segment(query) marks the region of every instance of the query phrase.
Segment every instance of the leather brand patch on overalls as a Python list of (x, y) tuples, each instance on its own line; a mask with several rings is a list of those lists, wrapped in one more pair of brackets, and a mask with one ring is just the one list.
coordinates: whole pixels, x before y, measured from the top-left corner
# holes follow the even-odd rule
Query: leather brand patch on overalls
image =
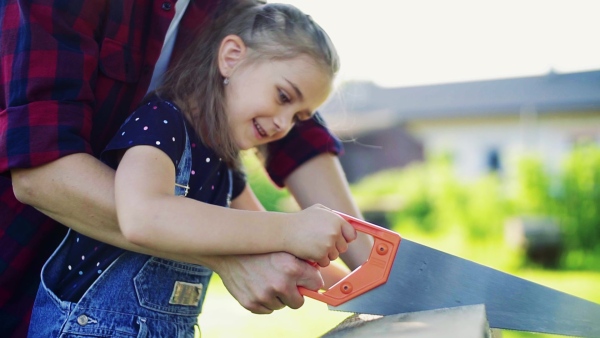
[(198, 306), (200, 301), (203, 289), (203, 284), (194, 284), (180, 281), (176, 281), (174, 285), (173, 292), (169, 301), (170, 304), (178, 305), (191, 306)]

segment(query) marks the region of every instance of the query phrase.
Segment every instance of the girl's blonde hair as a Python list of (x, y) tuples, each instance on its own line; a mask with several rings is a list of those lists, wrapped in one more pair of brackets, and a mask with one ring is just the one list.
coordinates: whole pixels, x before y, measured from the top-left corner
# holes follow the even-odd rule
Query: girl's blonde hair
[[(308, 16), (292, 5), (271, 3), (264, 4), (253, 1), (237, 1), (237, 4), (223, 11), (184, 52), (179, 60), (165, 75), (161, 86), (155, 91), (159, 96), (173, 100), (183, 109), (188, 120), (201, 138), (203, 143), (210, 147), (232, 168), (239, 169), (239, 149), (229, 129), (228, 118), (225, 108), (225, 93), (223, 79), (220, 73), (217, 58), (221, 42), (227, 35), (238, 35), (249, 49), (244, 63), (250, 64), (255, 61), (269, 59), (282, 60), (291, 59), (301, 55), (309, 55), (332, 79), (339, 69), (339, 60), (336, 50), (325, 31)], [(199, 108), (192, 114), (192, 106)]]

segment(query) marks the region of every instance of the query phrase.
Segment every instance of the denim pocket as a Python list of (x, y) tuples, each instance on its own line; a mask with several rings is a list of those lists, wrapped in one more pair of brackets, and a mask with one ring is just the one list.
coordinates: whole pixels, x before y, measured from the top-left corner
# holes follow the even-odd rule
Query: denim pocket
[(212, 273), (210, 269), (202, 266), (178, 262), (152, 257), (144, 265), (139, 272), (134, 278), (134, 282), (139, 304), (143, 307), (155, 311), (163, 313), (185, 316), (197, 316), (201, 311), (203, 301), (206, 293), (206, 289)]

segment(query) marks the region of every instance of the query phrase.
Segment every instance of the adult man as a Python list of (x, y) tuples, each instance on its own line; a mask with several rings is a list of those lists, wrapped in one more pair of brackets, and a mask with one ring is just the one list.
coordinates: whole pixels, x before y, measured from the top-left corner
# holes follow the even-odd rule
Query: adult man
[[(114, 172), (96, 158), (126, 117), (160, 78), (161, 73), (178, 54), (197, 30), (228, 7), (233, 0), (181, 0), (63, 1), (41, 0), (35, 1), (7, 0), (0, 10), (0, 61), (0, 86), (4, 95), (0, 99), (0, 262), (0, 333), (23, 337), (26, 332), (28, 315), (38, 285), (41, 266), (64, 235), (66, 229), (59, 222), (86, 235), (129, 250), (205, 265), (219, 273), (225, 284), (241, 305), (256, 313), (268, 313), (287, 305), (296, 308), (304, 301), (295, 287), (319, 288), (321, 281), (317, 270), (287, 254), (212, 257), (187, 255), (177, 252), (157, 252), (130, 244), (122, 235), (117, 223), (113, 198)], [(274, 182), (288, 186), (302, 207), (318, 202), (354, 215), (359, 213), (351, 199), (339, 164), (333, 155), (340, 151), (340, 143), (316, 120), (297, 126), (286, 139), (270, 147), (266, 166)], [(365, 253), (362, 246), (343, 257), (352, 269), (362, 263)]]

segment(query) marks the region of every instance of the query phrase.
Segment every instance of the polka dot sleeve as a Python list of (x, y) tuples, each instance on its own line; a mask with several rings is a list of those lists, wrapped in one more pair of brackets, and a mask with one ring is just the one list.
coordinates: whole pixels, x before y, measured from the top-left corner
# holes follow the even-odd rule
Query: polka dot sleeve
[(185, 133), (183, 127), (183, 116), (179, 109), (172, 102), (161, 100), (153, 100), (139, 107), (128, 119), (121, 127), (105, 149), (102, 155), (102, 159), (114, 169), (117, 165), (117, 156), (120, 150), (125, 150), (135, 146), (144, 145), (156, 147), (168, 155), (176, 166), (182, 154), (185, 144)]

